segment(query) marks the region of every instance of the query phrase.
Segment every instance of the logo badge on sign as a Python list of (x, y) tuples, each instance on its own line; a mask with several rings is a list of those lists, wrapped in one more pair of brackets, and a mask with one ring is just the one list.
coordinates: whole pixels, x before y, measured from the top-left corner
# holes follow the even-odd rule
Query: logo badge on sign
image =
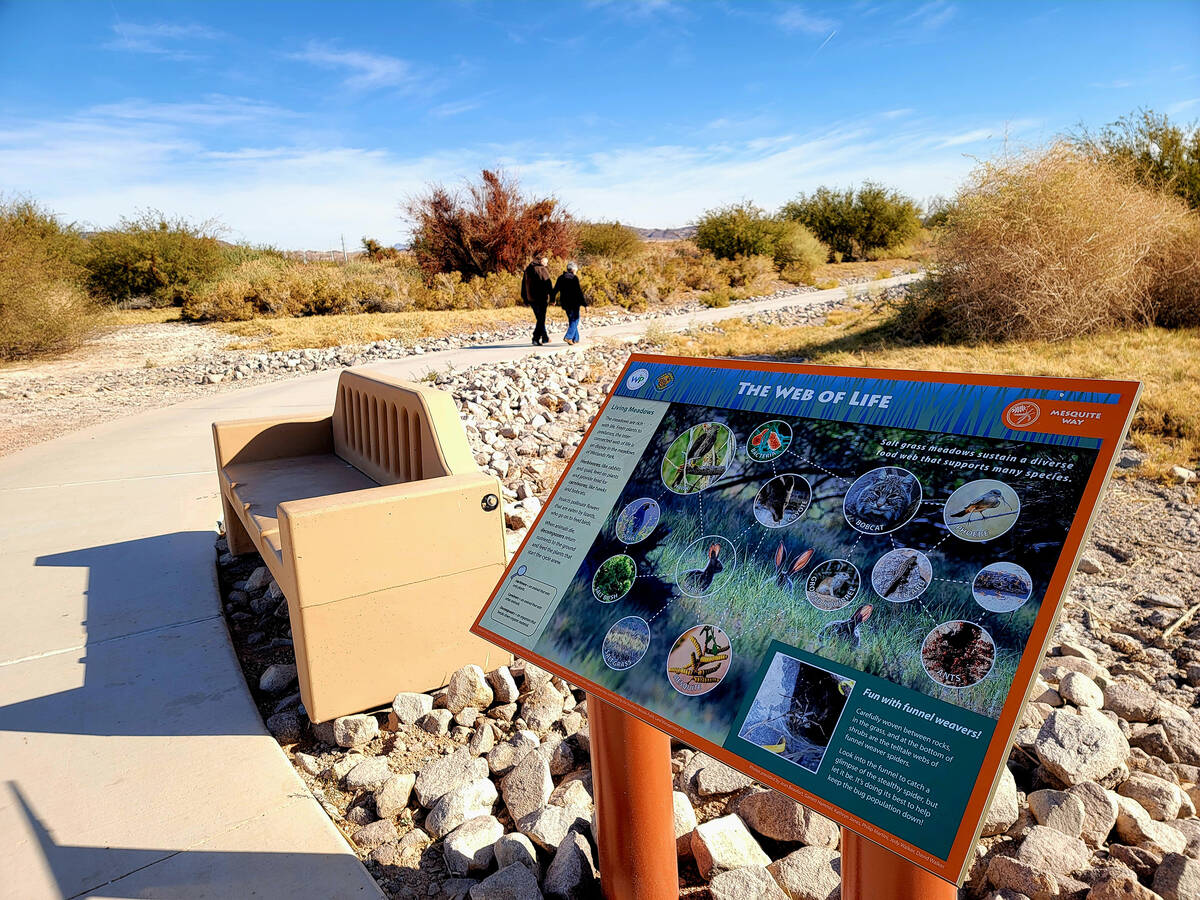
[(645, 385), (649, 379), (649, 371), (644, 368), (638, 368), (631, 373), (627, 378), (626, 383), (626, 387), (630, 390), (636, 391)]
[(661, 391), (668, 387), (675, 380), (675, 376), (670, 371), (661, 375), (656, 381), (656, 389)]
[(1037, 421), (1041, 414), (1041, 410), (1036, 402), (1029, 400), (1020, 400), (1011, 404), (1006, 408), (1003, 416), (1005, 424), (1011, 428), (1018, 429), (1028, 428)]

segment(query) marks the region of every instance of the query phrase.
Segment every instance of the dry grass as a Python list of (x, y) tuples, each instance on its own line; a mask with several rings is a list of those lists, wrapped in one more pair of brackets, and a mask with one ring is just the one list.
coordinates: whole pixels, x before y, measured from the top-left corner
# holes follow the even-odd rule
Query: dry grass
[(1057, 340), (1129, 325), (1194, 325), (1200, 323), (1200, 219), (1178, 198), (1140, 186), (1131, 173), (1096, 161), (1063, 143), (981, 164), (956, 195), (948, 223), (937, 239), (937, 279), (933, 290), (913, 293), (907, 307), (913, 332), (991, 341), (1015, 338)]
[[(231, 349), (269, 350), (274, 351), (367, 343), (380, 340), (395, 339), (411, 342), (482, 331), (496, 330), (527, 324), (532, 332), (533, 315), (526, 307), (508, 307), (498, 309), (419, 311), (312, 316), (297, 318), (260, 318), (249, 321), (222, 323), (214, 326), (240, 339), (231, 343)], [(565, 315), (556, 307), (552, 307), (547, 318), (556, 327), (565, 327)]]
[(177, 307), (170, 307), (139, 309), (120, 309), (113, 306), (102, 311), (97, 318), (97, 324), (101, 326), (114, 327), (159, 324), (181, 321), (181, 309)]
[(665, 352), (688, 356), (740, 356), (752, 347), (756, 355), (771, 355), (791, 361), (959, 372), (1002, 372), (1011, 374), (1130, 379), (1143, 381), (1144, 388), (1130, 437), (1135, 446), (1150, 456), (1146, 467), (1138, 471), (1166, 479), (1172, 464), (1195, 468), (1200, 459), (1200, 407), (1196, 403), (1196, 360), (1200, 358), (1200, 328), (1170, 330), (1156, 327), (1110, 331), (1059, 341), (1014, 341), (993, 345), (941, 344), (900, 345), (894, 338), (894, 313), (883, 309), (859, 307), (831, 314), (826, 325), (795, 327), (756, 327), (738, 319), (724, 320), (721, 333), (693, 332), (667, 338)]

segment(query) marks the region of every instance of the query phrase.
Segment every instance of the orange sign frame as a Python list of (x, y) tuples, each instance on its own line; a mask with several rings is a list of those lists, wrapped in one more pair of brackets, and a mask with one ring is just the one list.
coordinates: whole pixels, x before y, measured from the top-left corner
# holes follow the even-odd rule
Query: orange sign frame
[[(1020, 376), (809, 365), (713, 358), (693, 358), (632, 354), (621, 371), (555, 487), (472, 627), (470, 631), (560, 676), (571, 683), (797, 801), (942, 878), (960, 884), (965, 877), (986, 813), (1019, 723), (1021, 713), (1039, 670), (1065, 596), (1092, 524), (1098, 512), (1100, 498), (1132, 420), (1142, 386), (1140, 382), (1036, 376)], [(1006, 415), (1006, 424), (1033, 432), (1098, 438), (1102, 442), (1021, 659), (947, 858), (943, 860), (742, 758), (505, 637), (482, 626), (481, 622), (554, 498), (565, 476), (631, 368), (643, 362), (776, 373), (867, 378), (972, 386), (1016, 388), (1023, 391), (1098, 392), (1120, 396), (1114, 404), (1062, 403), (1041, 399), (1030, 401), (1039, 407), (1036, 419), (1023, 407), (1015, 421)]]

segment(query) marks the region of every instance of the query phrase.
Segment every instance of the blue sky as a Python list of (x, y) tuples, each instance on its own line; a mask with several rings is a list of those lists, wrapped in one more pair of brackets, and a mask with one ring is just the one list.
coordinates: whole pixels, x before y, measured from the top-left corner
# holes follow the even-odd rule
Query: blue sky
[(489, 165), (515, 172), (530, 191), (556, 193), (576, 215), (649, 226), (680, 226), (713, 205), (749, 198), (770, 209), (816, 185), (881, 180), (918, 198), (951, 193), (974, 163), (1010, 145), (1038, 144), (1079, 123), (1099, 126), (1144, 104), (1186, 122), (1200, 116), (1200, 3), (991, 3), (956, 0), (905, 3), (559, 2), (298, 3), (0, 1), (0, 191), (31, 195), (66, 218), (103, 227), (142, 207), (224, 223), (233, 238), (317, 250), (371, 235), (390, 243), (406, 238), (399, 203), (432, 181), (455, 183)]

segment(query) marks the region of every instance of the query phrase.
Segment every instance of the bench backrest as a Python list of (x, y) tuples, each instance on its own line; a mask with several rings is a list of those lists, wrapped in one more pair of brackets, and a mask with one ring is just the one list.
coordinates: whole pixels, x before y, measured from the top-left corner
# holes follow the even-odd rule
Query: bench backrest
[(346, 369), (340, 376), (333, 417), (334, 450), (338, 456), (380, 484), (391, 484), (478, 471), (453, 399), (447, 392), (377, 374)]

